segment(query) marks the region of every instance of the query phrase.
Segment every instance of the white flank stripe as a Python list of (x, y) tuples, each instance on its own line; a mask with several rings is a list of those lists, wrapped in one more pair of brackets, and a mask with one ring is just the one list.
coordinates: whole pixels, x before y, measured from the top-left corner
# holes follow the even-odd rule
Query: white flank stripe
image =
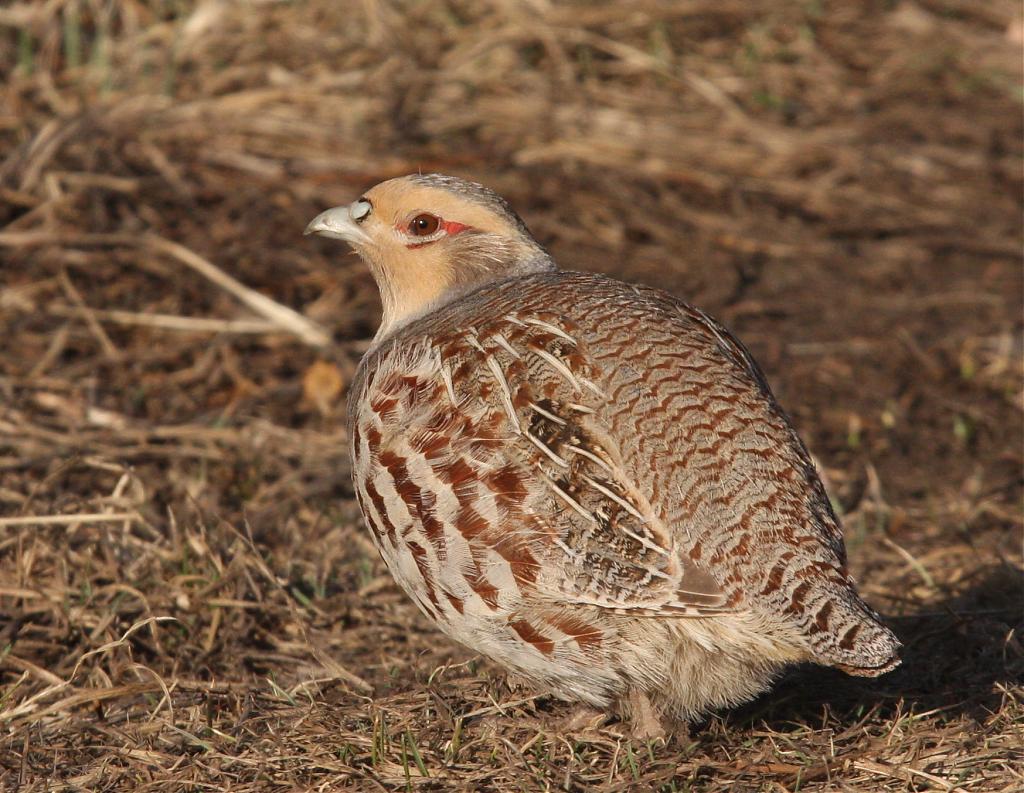
[(566, 446), (570, 451), (585, 457), (610, 473), (614, 473), (614, 472), (610, 465), (595, 454), (583, 448), (568, 443)]
[(608, 396), (600, 388), (587, 378), (580, 377), (579, 379), (585, 387), (598, 396), (605, 399)]
[(632, 515), (643, 522), (647, 522), (644, 516), (631, 504), (613, 491), (605, 487), (589, 476), (583, 476), (585, 481), (604, 495), (618, 504)]
[(569, 468), (568, 462), (555, 453), (540, 440), (527, 430), (526, 436), (538, 449), (558, 465), (564, 468)]
[(539, 406), (539, 405), (531, 401), (530, 407), (535, 411), (546, 418), (562, 426), (565, 426), (567, 422), (561, 418)]
[[(589, 476), (583, 476), (585, 481), (601, 493), (621, 506), (628, 512), (645, 524), (647, 520), (631, 504), (609, 489), (601, 485)], [(634, 532), (620, 524), (617, 529), (641, 544), (649, 550), (666, 557), (670, 555), (666, 549), (647, 538)]]
[(457, 406), (458, 402), (455, 393), (452, 374), (448, 365), (447, 362), (440, 362), (440, 373), (450, 400), (453, 406)]
[(538, 465), (537, 467), (539, 472), (553, 492), (579, 514), (589, 521), (596, 524), (597, 522), (596, 518), (588, 512), (577, 502), (560, 488)]
[(500, 366), (493, 356), (485, 353), (485, 360), (488, 367), (492, 373), (499, 387), (503, 406), (508, 416), (513, 429), (516, 434), (521, 434), (522, 430), (512, 401), (510, 388), (506, 378)]
[(555, 545), (561, 549), (570, 559), (577, 560), (581, 558), (582, 554), (576, 549), (572, 548), (559, 538), (556, 537), (554, 541)]
[(575, 346), (578, 346), (576, 340), (559, 327), (542, 320), (535, 318), (526, 318), (524, 322), (544, 329), (567, 341)]
[(529, 349), (540, 357), (561, 375), (568, 380), (577, 392), (580, 390), (580, 383), (572, 372), (565, 363), (543, 348), (531, 346)]
[(511, 344), (505, 336), (499, 333), (495, 333), (490, 337), (497, 343), (517, 359), (521, 358), (521, 354)]
[(486, 355), (486, 351), (481, 344), (475, 333), (475, 329), (467, 330), (466, 337), (465, 337), (469, 344), (482, 353)]

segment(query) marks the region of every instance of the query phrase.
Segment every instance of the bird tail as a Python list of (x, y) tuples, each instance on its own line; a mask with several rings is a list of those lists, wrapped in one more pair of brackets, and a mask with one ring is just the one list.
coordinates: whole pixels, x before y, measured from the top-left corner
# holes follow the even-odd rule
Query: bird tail
[(862, 601), (855, 591), (851, 591), (846, 598), (837, 599), (831, 621), (833, 629), (817, 634), (812, 641), (812, 650), (818, 663), (834, 667), (852, 675), (866, 677), (879, 676), (897, 667), (901, 662), (899, 651), (902, 645), (895, 635), (882, 623), (879, 615)]

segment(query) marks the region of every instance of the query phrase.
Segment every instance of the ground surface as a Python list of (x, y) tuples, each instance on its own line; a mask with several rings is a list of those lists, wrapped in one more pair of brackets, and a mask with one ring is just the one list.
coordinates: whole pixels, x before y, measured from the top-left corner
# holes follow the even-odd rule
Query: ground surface
[[(546, 2), (271, 3), (49, 0), (0, 7), (0, 644), (0, 790), (294, 791), (317, 790), (1011, 791), (1024, 789), (1024, 620), (1022, 616), (1021, 25), (1018, 3), (989, 0), (814, 2), (695, 0), (599, 5)], [(563, 265), (660, 285), (718, 315), (748, 343), (828, 475), (863, 591), (906, 643), (903, 668), (872, 682), (825, 670), (796, 670), (769, 696), (660, 745), (629, 742), (620, 724), (569, 727), (566, 706), (508, 686), (501, 672), (441, 638), (395, 588), (367, 539), (351, 498), (342, 421), (343, 392), (377, 319), (376, 290), (364, 268), (335, 244), (299, 235), (309, 218), (385, 177), (422, 168), (484, 180), (509, 198)], [(320, 348), (254, 308), (218, 271), (319, 323), (334, 341)]]

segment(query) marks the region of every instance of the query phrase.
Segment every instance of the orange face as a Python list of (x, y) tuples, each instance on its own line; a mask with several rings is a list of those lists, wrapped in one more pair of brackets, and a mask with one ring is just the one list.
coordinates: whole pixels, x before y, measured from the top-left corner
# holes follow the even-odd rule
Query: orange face
[(523, 260), (549, 261), (540, 246), (529, 235), (519, 220), (500, 204), (492, 205), (444, 185), (429, 183), (429, 178), (411, 176), (392, 179), (377, 185), (351, 204), (323, 211), (307, 227), (305, 232), (347, 241), (372, 269), (381, 293), (384, 315), (378, 338), (396, 326), (427, 312), (458, 290), (501, 277)]

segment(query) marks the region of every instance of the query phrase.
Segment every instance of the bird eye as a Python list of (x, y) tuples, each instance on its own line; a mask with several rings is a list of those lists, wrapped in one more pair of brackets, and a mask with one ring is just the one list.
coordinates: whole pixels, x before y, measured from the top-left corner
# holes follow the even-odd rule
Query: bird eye
[(416, 216), (410, 221), (408, 229), (410, 234), (414, 236), (423, 237), (432, 235), (440, 228), (441, 220), (437, 216), (430, 214), (424, 213)]

